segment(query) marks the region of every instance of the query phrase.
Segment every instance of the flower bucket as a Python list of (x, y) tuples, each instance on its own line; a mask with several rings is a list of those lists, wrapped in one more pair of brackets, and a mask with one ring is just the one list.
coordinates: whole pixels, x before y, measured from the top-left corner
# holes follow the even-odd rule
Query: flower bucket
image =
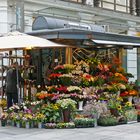
[(129, 102), (132, 103), (133, 96), (129, 96), (128, 99)]
[(16, 126), (16, 124), (14, 120), (11, 121), (11, 126)]
[(16, 126), (17, 128), (21, 128), (21, 123), (20, 122), (16, 122)]
[(70, 122), (70, 110), (69, 109), (65, 109), (64, 111), (63, 109), (63, 121), (66, 122)]
[(28, 122), (25, 123), (25, 128), (29, 129), (30, 127), (30, 123)]
[(1, 126), (4, 126), (2, 127), (6, 126), (7, 122), (6, 124), (6, 120), (1, 120)]
[(38, 127), (39, 129), (43, 128), (42, 122), (38, 122)]
[(81, 112), (83, 109), (83, 101), (79, 101), (78, 104), (78, 108)]

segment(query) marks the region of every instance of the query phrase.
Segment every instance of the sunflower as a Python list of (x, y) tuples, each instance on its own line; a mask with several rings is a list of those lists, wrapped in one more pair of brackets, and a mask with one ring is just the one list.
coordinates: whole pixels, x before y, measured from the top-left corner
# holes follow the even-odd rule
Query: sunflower
[(122, 106), (120, 105), (118, 105), (117, 109), (120, 110), (122, 110)]

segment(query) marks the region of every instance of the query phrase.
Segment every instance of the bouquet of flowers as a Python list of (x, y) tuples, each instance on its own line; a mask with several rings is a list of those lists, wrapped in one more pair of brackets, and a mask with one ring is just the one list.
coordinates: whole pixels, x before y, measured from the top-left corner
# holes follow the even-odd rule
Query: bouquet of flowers
[(64, 74), (60, 76), (59, 75), (60, 84), (67, 86), (71, 85), (72, 84), (72, 80), (73, 76), (70, 72), (69, 74)]
[(57, 101), (57, 102), (62, 109), (66, 109), (75, 110), (76, 108), (76, 106), (77, 102), (69, 98), (65, 99), (62, 99)]
[(35, 114), (35, 117), (34, 117), (37, 122), (43, 122), (45, 119), (45, 115), (41, 113), (40, 114), (39, 112)]
[(69, 86), (68, 88), (67, 86), (67, 91), (71, 93), (77, 92), (75, 93), (79, 93), (83, 90), (79, 87), (77, 86)]
[(5, 107), (7, 106), (7, 102), (5, 98), (1, 98), (3, 99), (0, 99), (0, 107), (4, 108)]

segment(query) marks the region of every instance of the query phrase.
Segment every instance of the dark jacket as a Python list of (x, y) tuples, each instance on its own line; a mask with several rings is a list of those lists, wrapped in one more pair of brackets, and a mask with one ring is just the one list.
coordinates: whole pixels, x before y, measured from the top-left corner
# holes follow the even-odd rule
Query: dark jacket
[(20, 72), (18, 70), (18, 75), (16, 69), (14, 68), (12, 68), (7, 71), (6, 82), (6, 93), (17, 93), (18, 92), (17, 85), (17, 74), (18, 76), (18, 80), (19, 84), (21, 81), (23, 84), (24, 81), (22, 77), (21, 76)]

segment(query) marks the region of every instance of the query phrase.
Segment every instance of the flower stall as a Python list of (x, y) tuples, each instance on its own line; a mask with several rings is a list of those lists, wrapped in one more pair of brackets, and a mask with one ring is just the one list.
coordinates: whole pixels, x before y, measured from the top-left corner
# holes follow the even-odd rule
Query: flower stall
[(91, 58), (84, 61), (77, 61), (73, 64), (58, 65), (53, 69), (51, 74), (46, 78), (50, 81), (48, 86), (47, 84), (43, 90), (37, 92), (34, 96), (34, 101), (26, 101), (20, 104), (13, 106), (7, 110), (8, 115), (7, 116), (8, 124), (12, 124), (13, 121), (18, 127), (17, 122), (21, 124), (21, 127), (28, 128), (36, 127), (41, 128), (41, 127), (48, 128), (63, 128), (86, 127), (93, 127), (97, 125), (107, 126), (120, 124), (138, 120), (137, 119), (137, 110), (135, 109), (135, 105), (133, 101), (135, 97), (139, 94), (133, 83), (129, 83), (129, 79), (132, 75), (126, 72), (121, 66), (120, 61), (116, 58), (112, 59), (112, 62), (108, 63), (102, 61), (95, 58)]

